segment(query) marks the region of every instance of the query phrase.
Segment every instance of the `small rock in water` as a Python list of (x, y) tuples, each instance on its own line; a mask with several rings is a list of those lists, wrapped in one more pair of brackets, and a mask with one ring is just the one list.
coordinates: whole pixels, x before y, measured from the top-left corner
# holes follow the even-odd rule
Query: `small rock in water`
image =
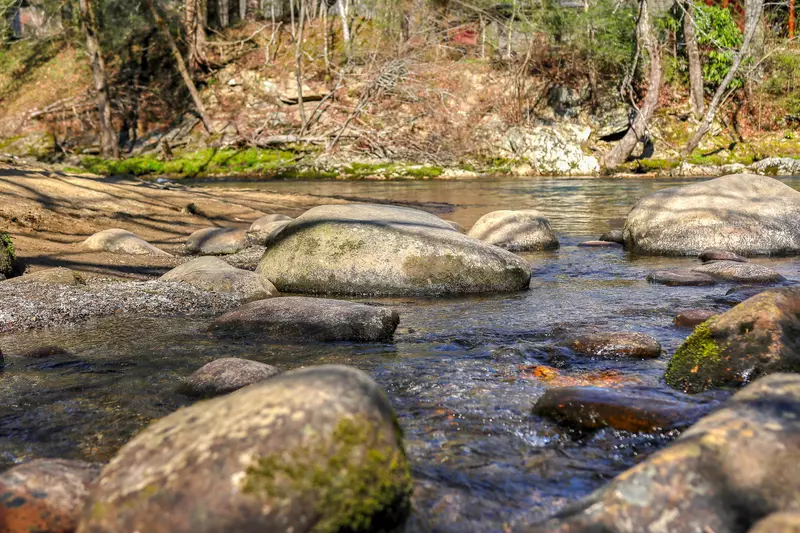
[(275, 376), (279, 374), (280, 370), (270, 365), (250, 360), (238, 358), (222, 358), (208, 363), (196, 371), (183, 381), (179, 387), (179, 392), (188, 396), (199, 397), (210, 397), (223, 395)]
[(714, 302), (734, 306), (748, 299), (769, 289), (769, 288), (762, 285), (751, 286), (749, 285), (743, 285), (745, 286), (733, 287), (727, 291), (724, 296), (717, 296), (713, 298)]
[(29, 350), (21, 354), (21, 357), (29, 359), (40, 359), (58, 356), (68, 356), (72, 357), (74, 354), (65, 349), (58, 346), (43, 346)]
[(694, 309), (681, 312), (675, 316), (674, 321), (675, 325), (681, 327), (694, 327), (719, 314), (718, 312), (709, 310), (699, 309)]
[(578, 243), (578, 247), (583, 247), (616, 248), (622, 248), (623, 246), (617, 242), (598, 240), (596, 241), (586, 241), (579, 244)]
[(480, 218), (469, 231), (468, 236), (511, 251), (531, 251), (555, 249), (559, 247), (559, 242), (547, 219), (537, 210), (522, 210), (518, 211), (502, 210), (489, 213)]
[(614, 243), (624, 244), (623, 230), (619, 229), (614, 229), (606, 232), (600, 236), (599, 240), (601, 241), (616, 242)]
[(10, 279), (7, 283), (26, 283), (31, 282), (53, 284), (76, 285), (85, 285), (86, 281), (81, 274), (68, 268), (60, 267), (49, 269), (39, 271)]
[(247, 247), (247, 236), (244, 230), (237, 228), (223, 228), (211, 227), (201, 229), (194, 232), (187, 238), (186, 245), (186, 250), (190, 253), (194, 253), (206, 255), (218, 255), (233, 254)]
[(654, 338), (646, 334), (633, 332), (605, 332), (585, 335), (569, 341), (568, 346), (580, 354), (603, 358), (632, 358), (647, 359), (660, 357), (662, 349), (660, 343)]
[(390, 341), (399, 322), (399, 315), (392, 309), (339, 300), (305, 297), (280, 297), (252, 302), (218, 317), (209, 328), (216, 336), (244, 336), (261, 337), (271, 340), (281, 341), (292, 340), (300, 342), (358, 341), (363, 342), (383, 342)]
[(644, 432), (665, 431), (689, 426), (709, 411), (709, 407), (617, 391), (595, 387), (562, 387), (547, 390), (533, 407), (534, 414), (552, 419), (567, 426), (583, 429), (596, 429), (607, 427), (630, 432)]
[(688, 271), (678, 271), (660, 270), (649, 273), (645, 279), (651, 283), (661, 284), (668, 286), (708, 286), (715, 285), (716, 281), (712, 276), (703, 273)]
[(712, 261), (692, 269), (693, 272), (703, 273), (722, 280), (727, 281), (751, 283), (775, 283), (786, 280), (784, 276), (772, 269), (764, 266), (752, 263), (743, 263), (735, 261)]
[(748, 530), (748, 533), (800, 533), (800, 512), (794, 511), (789, 512), (779, 512), (770, 514), (766, 517), (760, 520)]
[(101, 466), (79, 461), (56, 459), (39, 459), (9, 469), (0, 476), (0, 530), (4, 533), (73, 533), (89, 494), (90, 486), (100, 472)]
[(164, 251), (143, 240), (131, 232), (121, 229), (109, 229), (94, 234), (83, 242), (83, 246), (92, 251), (103, 251), (112, 253), (132, 255), (155, 255), (168, 256), (172, 255)]
[(747, 259), (729, 251), (709, 249), (700, 253), (698, 257), (703, 263), (714, 261), (723, 261), (748, 262)]
[(398, 530), (410, 510), (411, 478), (397, 418), (384, 392), (364, 373), (344, 366), (325, 365), (292, 371), (221, 397), (194, 404), (157, 421), (124, 446), (101, 473), (82, 516), (77, 533), (131, 533), (338, 532), (362, 533)]

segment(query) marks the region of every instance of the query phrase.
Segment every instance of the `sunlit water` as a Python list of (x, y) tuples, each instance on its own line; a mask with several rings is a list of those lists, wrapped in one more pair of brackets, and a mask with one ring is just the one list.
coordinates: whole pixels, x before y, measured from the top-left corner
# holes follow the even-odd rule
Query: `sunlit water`
[[(661, 378), (669, 356), (689, 332), (671, 325), (676, 312), (691, 308), (726, 309), (712, 299), (724, 294), (731, 286), (672, 288), (645, 283), (644, 276), (652, 269), (689, 266), (697, 262), (687, 258), (634, 258), (619, 250), (577, 248), (579, 241), (595, 238), (622, 217), (640, 196), (678, 182), (661, 180), (558, 180), (554, 179), (477, 182), (273, 182), (257, 185), (266, 189), (421, 204), (443, 216), (469, 227), (481, 214), (498, 209), (538, 208), (548, 216), (562, 243), (558, 251), (526, 255), (535, 270), (531, 289), (524, 293), (439, 299), (385, 299), (372, 301), (397, 308), (402, 318), (393, 344), (271, 345), (212, 339), (205, 331), (208, 321), (195, 319), (118, 318), (102, 320), (65, 331), (41, 331), (0, 337), (0, 349), (7, 354), (0, 392), (0, 467), (35, 457), (66, 457), (105, 461), (137, 431), (189, 401), (173, 392), (178, 380), (214, 358), (232, 356), (251, 358), (287, 369), (323, 363), (349, 364), (368, 372), (387, 391), (401, 419), (415, 480), (415, 511), (405, 531), (500, 532), (536, 520), (601, 486), (604, 482), (666, 444), (674, 435), (634, 435), (612, 431), (570, 432), (530, 413), (531, 406), (549, 384), (530, 378), (525, 367), (543, 365), (559, 367), (563, 375), (583, 378), (605, 372), (620, 387), (655, 396), (683, 397), (665, 386)], [(667, 354), (655, 361), (599, 361), (578, 357), (558, 345), (573, 334), (602, 330), (640, 331), (660, 340)], [(12, 356), (41, 345), (60, 345), (77, 355), (33, 361)], [(800, 263), (795, 259), (757, 260), (794, 280), (800, 279)], [(784, 180), (800, 190), (800, 177)], [(720, 401), (708, 396), (688, 401)]]

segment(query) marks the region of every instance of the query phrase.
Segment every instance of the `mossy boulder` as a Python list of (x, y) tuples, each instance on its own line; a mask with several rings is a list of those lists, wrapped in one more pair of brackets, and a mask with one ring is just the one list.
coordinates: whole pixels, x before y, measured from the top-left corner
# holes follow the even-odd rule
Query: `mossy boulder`
[(269, 245), (257, 270), (262, 277), (272, 282), (280, 291), (308, 294), (381, 295), (426, 295), (515, 291), (528, 288), (531, 272), (529, 264), (523, 259), (509, 252), (468, 237), (456, 231), (446, 222), (431, 214), (414, 209), (383, 205), (348, 204), (315, 207), (288, 224)]
[(370, 378), (355, 369), (339, 366), (319, 366), (290, 372), (222, 397), (197, 403), (157, 422), (129, 442), (103, 470), (80, 522), (78, 533), (111, 533), (138, 531), (152, 533), (292, 532), (297, 533), (348, 533), (392, 531), (402, 523), (410, 508), (411, 478), (395, 413), (383, 392)]
[(794, 255), (800, 253), (800, 192), (775, 179), (751, 174), (735, 174), (703, 182), (660, 190), (640, 200), (629, 213), (623, 231), (626, 247), (633, 252), (644, 254), (694, 256), (708, 249), (732, 252), (743, 256), (766, 255)]
[(795, 414), (800, 412), (800, 376), (792, 374), (774, 374), (761, 379), (735, 394), (727, 403), (686, 430), (674, 443), (618, 476), (602, 488), (582, 500), (568, 505), (545, 522), (526, 529), (527, 533), (633, 533), (644, 532), (697, 533), (708, 532), (745, 533), (762, 518), (774, 512), (795, 511), (800, 505), (800, 419)]
[(187, 262), (169, 271), (160, 278), (164, 281), (183, 282), (203, 290), (208, 291), (234, 294), (247, 301), (263, 299), (278, 295), (277, 289), (270, 283), (251, 271), (235, 268), (217, 257), (205, 256)]
[(12, 276), (16, 257), (14, 248), (9, 234), (4, 232), (0, 232), (0, 279)]
[(481, 217), (472, 227), (468, 233), (468, 236), (511, 251), (535, 251), (555, 249), (559, 247), (559, 242), (546, 217), (537, 210), (522, 210), (516, 211), (502, 210), (489, 213)]
[(699, 325), (677, 350), (669, 362), (665, 376), (667, 383), (675, 388), (694, 393), (713, 388), (729, 386), (741, 386), (762, 375), (780, 371), (800, 372), (800, 286), (765, 291), (746, 300), (723, 314), (713, 317)]

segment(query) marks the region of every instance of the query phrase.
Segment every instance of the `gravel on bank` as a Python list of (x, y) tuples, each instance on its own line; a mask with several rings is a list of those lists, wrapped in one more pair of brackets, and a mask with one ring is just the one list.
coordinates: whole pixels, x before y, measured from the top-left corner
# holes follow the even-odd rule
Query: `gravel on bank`
[(25, 284), (0, 283), (0, 333), (19, 331), (37, 328), (70, 326), (94, 318), (116, 315), (155, 316), (217, 316), (238, 306), (243, 302), (234, 295), (204, 291), (183, 283), (158, 281), (122, 281), (94, 280), (83, 286), (50, 285), (32, 282)]

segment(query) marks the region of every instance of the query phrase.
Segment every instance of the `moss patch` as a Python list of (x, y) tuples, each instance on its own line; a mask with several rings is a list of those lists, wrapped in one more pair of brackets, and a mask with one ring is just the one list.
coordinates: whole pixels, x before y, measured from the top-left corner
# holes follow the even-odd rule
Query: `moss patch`
[(16, 257), (15, 250), (10, 235), (5, 232), (0, 232), (0, 274), (7, 276), (12, 273), (14, 264)]
[(724, 381), (723, 376), (725, 366), (720, 347), (712, 335), (707, 321), (696, 327), (694, 332), (688, 337), (675, 353), (669, 363), (665, 375), (665, 379), (670, 386), (691, 393), (701, 392)]
[(335, 533), (380, 532), (393, 530), (406, 516), (410, 507), (411, 479), (405, 454), (400, 444), (385, 438), (372, 422), (363, 417), (342, 418), (329, 437), (309, 446), (296, 448), (287, 454), (274, 454), (260, 458), (248, 471), (242, 487), (245, 493), (272, 500), (288, 500), (299, 497), (306, 501), (312, 501), (319, 519), (311, 531), (319, 533)]

